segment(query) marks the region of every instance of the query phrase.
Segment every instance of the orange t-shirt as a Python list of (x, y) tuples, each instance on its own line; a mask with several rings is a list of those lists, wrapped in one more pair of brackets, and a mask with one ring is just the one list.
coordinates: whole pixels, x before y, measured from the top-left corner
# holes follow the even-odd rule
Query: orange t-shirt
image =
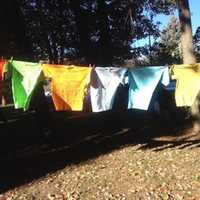
[(51, 91), (52, 89), (52, 97), (56, 110), (60, 111), (62, 110), (66, 110), (81, 111), (83, 108), (84, 91), (86, 87), (87, 84), (89, 83), (90, 79), (91, 68), (87, 67), (69, 66), (62, 65), (42, 64), (44, 75), (52, 80)]
[(2, 86), (3, 82), (4, 70), (5, 62), (7, 61), (3, 60), (0, 60), (0, 95), (2, 92)]
[(3, 79), (4, 67), (6, 61), (4, 60), (0, 60), (0, 81), (4, 80)]

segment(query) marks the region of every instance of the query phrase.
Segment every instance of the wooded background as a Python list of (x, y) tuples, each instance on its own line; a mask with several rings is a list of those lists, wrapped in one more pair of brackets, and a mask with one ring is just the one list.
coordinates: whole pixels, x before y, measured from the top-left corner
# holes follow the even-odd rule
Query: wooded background
[[(16, 59), (31, 61), (47, 60), (51, 63), (68, 63), (70, 62), (82, 64), (109, 65), (120, 65), (131, 60), (131, 65), (139, 64), (154, 65), (160, 65), (164, 64), (196, 62), (195, 58), (199, 61), (200, 49), (200, 28), (194, 31), (194, 35), (192, 38), (191, 20), (188, 0), (145, 0), (141, 1), (137, 0), (47, 0), (8, 0), (1, 3), (0, 12), (1, 27), (0, 36), (0, 55), (6, 58), (10, 58), (12, 56)], [(159, 30), (159, 22), (155, 22), (156, 15), (161, 13), (172, 16), (171, 20), (165, 26), (163, 30)], [(145, 38), (150, 42), (140, 48), (134, 45), (136, 41)], [(178, 20), (174, 15), (174, 11), (178, 8), (179, 16)], [(179, 44), (182, 40), (182, 45)]]

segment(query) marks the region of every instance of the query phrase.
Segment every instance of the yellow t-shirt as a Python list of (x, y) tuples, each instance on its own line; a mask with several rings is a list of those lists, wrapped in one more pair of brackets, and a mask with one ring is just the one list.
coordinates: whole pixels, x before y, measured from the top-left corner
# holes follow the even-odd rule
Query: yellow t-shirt
[(81, 111), (83, 108), (84, 91), (86, 87), (87, 84), (89, 83), (90, 79), (91, 68), (87, 67), (69, 66), (59, 65), (43, 64), (42, 67), (43, 67), (43, 71), (45, 76), (52, 79), (52, 83), (51, 87), (52, 93), (52, 97), (56, 110), (60, 111), (62, 110), (66, 110)]
[(172, 79), (176, 79), (176, 88), (175, 95), (176, 105), (181, 107), (182, 106), (192, 106), (198, 93), (200, 89), (200, 65), (199, 63), (197, 64), (191, 64), (185, 65), (187, 64), (181, 65), (173, 65), (171, 69), (171, 73)]

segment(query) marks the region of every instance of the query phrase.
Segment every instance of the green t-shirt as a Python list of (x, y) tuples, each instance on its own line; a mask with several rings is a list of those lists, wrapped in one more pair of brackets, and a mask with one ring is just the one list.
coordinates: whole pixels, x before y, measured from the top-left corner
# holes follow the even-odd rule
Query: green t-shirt
[(32, 95), (34, 90), (39, 82), (43, 80), (41, 64), (37, 63), (28, 62), (18, 61), (13, 60), (8, 62), (8, 66), (7, 68), (9, 76), (11, 76), (12, 88), (13, 97), (15, 108), (22, 108), (25, 110), (27, 110), (29, 106)]

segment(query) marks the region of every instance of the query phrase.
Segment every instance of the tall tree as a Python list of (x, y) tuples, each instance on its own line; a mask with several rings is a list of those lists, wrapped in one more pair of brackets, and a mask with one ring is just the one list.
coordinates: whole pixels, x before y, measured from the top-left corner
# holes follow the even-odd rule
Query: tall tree
[(199, 26), (196, 30), (196, 31), (193, 38), (194, 42), (196, 56), (197, 62), (200, 62), (200, 28)]
[(161, 31), (159, 41), (154, 43), (152, 47), (152, 53), (153, 63), (151, 64), (158, 65), (172, 64), (177, 63), (175, 64), (181, 63), (181, 58), (182, 60), (181, 53), (181, 48), (180, 44), (181, 36), (180, 28), (180, 24), (178, 20), (174, 15), (170, 20), (166, 27)]
[(177, 0), (177, 2), (179, 13), (179, 17), (181, 29), (181, 39), (182, 49), (183, 59), (183, 63), (187, 64), (191, 64), (196, 63), (196, 59), (195, 57), (193, 44), (192, 31), (191, 20), (191, 16), (190, 11), (189, 4), (188, 0)]
[[(181, 26), (181, 30), (182, 34), (181, 39), (183, 55), (183, 63), (186, 64), (191, 64), (196, 63), (196, 61), (193, 44), (192, 35), (191, 18), (189, 4), (188, 0), (177, 0), (179, 12), (179, 17)], [(195, 132), (200, 132), (200, 90), (199, 92), (195, 100), (195, 101), (191, 107), (191, 114), (194, 120), (193, 128)]]

